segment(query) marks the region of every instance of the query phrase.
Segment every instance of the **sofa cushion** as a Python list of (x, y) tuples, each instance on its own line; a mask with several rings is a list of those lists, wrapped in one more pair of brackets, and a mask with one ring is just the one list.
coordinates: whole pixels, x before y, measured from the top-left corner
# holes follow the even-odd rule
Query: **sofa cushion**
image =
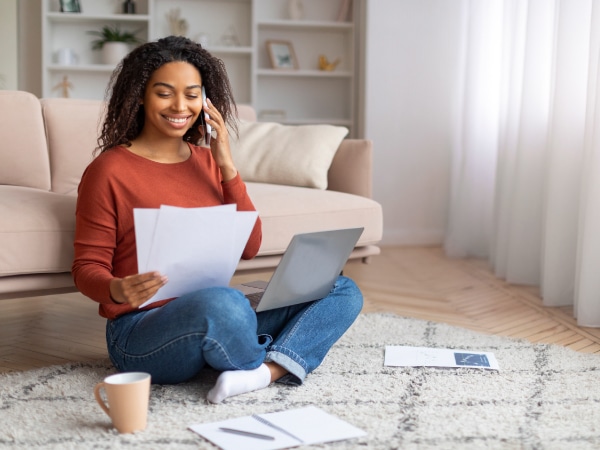
[(358, 242), (357, 247), (379, 243), (382, 237), (382, 213), (380, 204), (368, 198), (340, 192), (299, 187), (274, 185), (263, 183), (247, 182), (247, 189), (263, 223), (263, 239), (259, 255), (281, 254), (287, 247), (293, 235), (298, 233), (364, 226), (365, 228)]
[(329, 125), (314, 125), (292, 126), (276, 123), (239, 121), (239, 138), (230, 137), (231, 150), (237, 167), (243, 179), (249, 181), (326, 189), (328, 171), (336, 151), (348, 132), (348, 128)]
[[(76, 197), (14, 186), (0, 186), (0, 246), (0, 277), (4, 276), (37, 273), (70, 272), (73, 256), (73, 240), (75, 224), (75, 209)], [(293, 235), (297, 233), (360, 226), (366, 227), (356, 247), (377, 244), (382, 238), (382, 217), (380, 204), (368, 198), (345, 193), (307, 188), (247, 182), (248, 191), (260, 215), (263, 225), (263, 241), (258, 255), (277, 255), (285, 250)]]
[(9, 186), (0, 186), (0, 249), (0, 276), (37, 273), (70, 272), (73, 255), (73, 244), (75, 224), (75, 209), (76, 197), (58, 194), (25, 187)]
[(64, 194), (75, 194), (82, 174), (84, 170), (93, 158), (93, 152), (97, 145), (97, 139), (100, 131), (104, 102), (100, 100), (91, 100), (55, 98), (41, 99), (43, 115), (47, 131), (48, 144), (50, 149), (50, 163), (52, 178), (51, 191)]
[(0, 91), (0, 185), (7, 185), (22, 186), (46, 190), (50, 190), (50, 169), (47, 144), (39, 100), (31, 93), (15, 91)]

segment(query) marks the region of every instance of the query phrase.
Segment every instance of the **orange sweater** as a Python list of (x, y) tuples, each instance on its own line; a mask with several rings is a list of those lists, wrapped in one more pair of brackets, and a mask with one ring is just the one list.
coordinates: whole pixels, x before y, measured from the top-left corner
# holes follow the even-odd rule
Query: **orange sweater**
[[(74, 246), (75, 253), (72, 272), (76, 286), (83, 294), (100, 303), (99, 312), (101, 316), (111, 319), (134, 310), (128, 305), (115, 304), (111, 299), (109, 285), (112, 277), (122, 277), (138, 273), (133, 213), (133, 208), (158, 208), (162, 205), (185, 207), (201, 207), (235, 203), (240, 211), (255, 210), (239, 174), (232, 180), (222, 183), (220, 172), (208, 148), (191, 146), (192, 156), (182, 163), (165, 164), (152, 161), (139, 156), (122, 147), (117, 147), (101, 154), (86, 168), (79, 185), (76, 213), (76, 226)], [(243, 259), (251, 259), (258, 253), (262, 238), (260, 218), (258, 219), (242, 255)], [(152, 303), (148, 308), (160, 307), (169, 300)]]

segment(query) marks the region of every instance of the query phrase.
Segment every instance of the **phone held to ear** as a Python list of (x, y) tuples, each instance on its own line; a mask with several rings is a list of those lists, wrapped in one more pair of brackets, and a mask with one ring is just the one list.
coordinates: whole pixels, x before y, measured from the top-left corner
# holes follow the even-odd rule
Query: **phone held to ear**
[[(203, 110), (205, 121), (205, 143), (209, 146), (211, 137), (212, 128), (206, 121), (206, 120), (210, 119), (210, 116)], [(206, 93), (205, 88), (203, 85), (201, 89), (202, 94), (202, 98), (203, 108), (207, 108)]]
[[(198, 146), (203, 144), (210, 147), (210, 143), (212, 128), (205, 120), (210, 118), (203, 108), (200, 115), (193, 125), (187, 132), (184, 137), (184, 140)], [(207, 105), (206, 100), (206, 94), (204, 86), (202, 86), (202, 99), (203, 107), (204, 109)], [(203, 132), (199, 132), (199, 127), (203, 126), (204, 128)]]

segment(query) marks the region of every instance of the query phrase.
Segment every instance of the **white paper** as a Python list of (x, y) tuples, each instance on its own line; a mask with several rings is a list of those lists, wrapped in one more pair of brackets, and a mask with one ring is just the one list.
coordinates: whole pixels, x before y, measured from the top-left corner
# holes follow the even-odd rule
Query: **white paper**
[(236, 205), (223, 205), (218, 207), (196, 208), (184, 208), (163, 206), (159, 209), (134, 209), (138, 267), (139, 272), (157, 271), (167, 276), (169, 281), (151, 298), (139, 307), (144, 307), (156, 301), (179, 296), (198, 289), (219, 286), (228, 286), (258, 216), (256, 211), (236, 211)]
[(494, 354), (489, 352), (479, 352), (470, 350), (452, 349), (445, 349), (421, 347), (401, 346), (386, 346), (385, 351), (384, 366), (432, 367), (447, 367), (451, 368), (466, 367), (499, 370), (499, 366)]
[[(152, 250), (156, 227), (160, 211), (165, 211), (172, 208), (177, 209), (183, 209), (190, 210), (190, 208), (182, 208), (167, 206), (163, 206), (160, 208), (134, 208), (134, 223), (136, 239), (137, 254), (138, 272), (143, 273), (150, 271), (148, 263), (151, 250)], [(236, 204), (228, 204), (210, 207), (200, 208), (204, 213), (208, 213), (218, 211), (236, 212)]]
[(268, 420), (269, 422), (286, 430), (302, 440), (304, 444), (313, 444), (337, 441), (366, 435), (366, 432), (314, 406), (307, 407), (274, 413), (261, 414), (260, 416)]
[[(189, 425), (190, 429), (224, 450), (272, 450), (284, 448), (288, 448), (300, 445), (300, 442), (266, 425), (259, 422), (251, 416), (247, 416), (211, 423)], [(252, 432), (274, 437), (275, 439), (271, 441), (263, 440), (250, 437), (242, 436), (221, 431), (219, 427), (225, 427)]]
[(151, 249), (159, 211), (159, 209), (145, 208), (134, 208), (134, 220), (137, 255), (138, 272), (143, 273), (148, 272), (147, 266), (148, 258)]
[[(366, 435), (364, 431), (314, 406), (307, 407), (272, 413), (258, 415), (273, 425), (271, 426), (262, 423), (252, 416), (248, 416), (210, 423), (190, 425), (190, 429), (225, 450), (271, 450), (336, 441), (354, 438)], [(270, 441), (227, 433), (219, 430), (220, 427), (225, 427), (252, 432), (274, 437), (275, 439)], [(296, 439), (277, 429), (277, 427), (292, 434)]]

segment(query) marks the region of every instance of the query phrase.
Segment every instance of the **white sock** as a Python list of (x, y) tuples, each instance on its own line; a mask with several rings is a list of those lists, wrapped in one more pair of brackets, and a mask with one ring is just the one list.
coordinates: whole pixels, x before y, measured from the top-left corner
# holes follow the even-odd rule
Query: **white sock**
[(220, 374), (214, 387), (207, 393), (207, 399), (212, 403), (220, 403), (228, 397), (234, 396), (260, 389), (266, 388), (270, 384), (271, 378), (271, 374), (269, 368), (263, 363), (258, 368), (251, 370), (243, 370), (225, 371)]

